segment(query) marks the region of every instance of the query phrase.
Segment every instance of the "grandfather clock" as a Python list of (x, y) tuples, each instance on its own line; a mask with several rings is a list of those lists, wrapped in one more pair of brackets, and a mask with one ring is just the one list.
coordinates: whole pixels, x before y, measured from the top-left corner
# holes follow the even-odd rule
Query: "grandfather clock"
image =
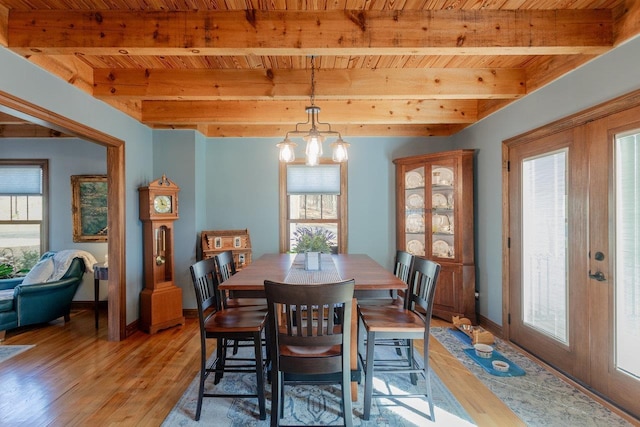
[(164, 175), (159, 179), (152, 181), (148, 186), (139, 188), (139, 196), (140, 218), (143, 223), (145, 289), (141, 293), (141, 329), (151, 334), (173, 326), (184, 324), (184, 320), (182, 308), (182, 289), (174, 285), (174, 233), (173, 224), (178, 218), (178, 195), (179, 187)]

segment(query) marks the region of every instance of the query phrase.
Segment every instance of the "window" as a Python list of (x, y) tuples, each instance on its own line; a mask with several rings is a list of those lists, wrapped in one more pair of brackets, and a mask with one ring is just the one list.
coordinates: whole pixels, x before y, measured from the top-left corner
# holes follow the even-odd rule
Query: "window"
[(346, 162), (337, 164), (324, 162), (316, 166), (309, 166), (298, 162), (285, 164), (281, 162), (280, 169), (280, 247), (281, 252), (293, 251), (297, 244), (297, 236), (304, 232), (321, 233), (329, 237), (329, 245), (333, 252), (344, 253), (347, 249), (347, 186), (346, 182), (347, 172)]
[(46, 217), (48, 172), (48, 160), (0, 160), (0, 264), (7, 264), (13, 267), (13, 272), (30, 269), (38, 260), (47, 247), (47, 221)]

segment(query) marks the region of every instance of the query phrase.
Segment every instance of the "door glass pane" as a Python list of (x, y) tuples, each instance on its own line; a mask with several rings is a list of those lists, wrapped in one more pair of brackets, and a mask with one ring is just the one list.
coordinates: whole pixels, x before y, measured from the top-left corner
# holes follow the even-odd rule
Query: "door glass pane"
[(567, 172), (567, 151), (563, 150), (524, 160), (522, 166), (522, 296), (523, 323), (563, 343), (568, 344), (567, 273), (567, 211), (566, 206)]
[(615, 256), (616, 262), (615, 287), (616, 351), (616, 364), (618, 369), (640, 378), (640, 322), (640, 133), (617, 137), (615, 154), (616, 158), (615, 188), (616, 208), (616, 228), (615, 232), (616, 246)]

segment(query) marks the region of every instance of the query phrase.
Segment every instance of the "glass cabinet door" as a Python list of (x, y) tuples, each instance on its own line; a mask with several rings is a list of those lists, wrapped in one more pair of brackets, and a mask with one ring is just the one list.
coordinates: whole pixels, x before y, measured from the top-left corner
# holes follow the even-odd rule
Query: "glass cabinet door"
[(451, 259), (455, 259), (455, 243), (454, 238), (456, 226), (455, 221), (454, 190), (455, 170), (452, 165), (438, 164), (433, 164), (431, 167), (431, 192), (429, 201), (431, 205), (431, 223), (432, 229), (430, 245), (432, 256), (436, 258)]
[(414, 167), (407, 167), (404, 174), (405, 188), (404, 200), (405, 208), (405, 246), (407, 251), (413, 255), (421, 256), (425, 256), (425, 174), (425, 166)]

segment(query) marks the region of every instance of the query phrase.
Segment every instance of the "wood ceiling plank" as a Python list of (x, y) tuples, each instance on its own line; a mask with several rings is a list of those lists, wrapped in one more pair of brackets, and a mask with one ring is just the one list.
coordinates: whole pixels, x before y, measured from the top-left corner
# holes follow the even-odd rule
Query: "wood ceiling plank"
[[(142, 122), (149, 124), (183, 124), (206, 123), (231, 124), (293, 124), (306, 120), (305, 108), (308, 102), (300, 101), (269, 101), (257, 100), (250, 103), (239, 101), (142, 101)], [(477, 100), (387, 100), (383, 102), (376, 100), (324, 100), (320, 106), (322, 110), (320, 116), (322, 122), (334, 124), (454, 124), (474, 123), (477, 118)]]
[(0, 3), (0, 45), (6, 47), (8, 44), (8, 23), (9, 9), (4, 6)]
[(618, 14), (616, 17), (615, 36), (615, 44), (617, 45), (631, 38), (640, 32), (640, 1), (634, 0), (626, 0), (623, 7), (620, 7)]
[[(311, 94), (310, 72), (306, 70), (207, 70), (195, 69), (185, 70), (97, 69), (93, 75), (94, 88), (93, 95), (97, 97), (121, 97), (155, 99), (200, 99), (204, 100), (225, 99), (304, 99)], [(350, 69), (316, 70), (316, 97), (326, 99), (338, 98), (347, 99), (377, 98), (382, 99), (465, 99), (516, 98), (526, 94), (524, 69), (471, 69), (456, 68), (450, 69)]]
[(492, 11), (458, 10), (392, 11), (324, 11), (304, 12), (236, 11), (142, 12), (120, 11), (81, 12), (48, 10), (44, 11), (11, 11), (9, 15), (8, 39), (10, 49), (23, 54), (144, 55), (234, 55), (250, 53), (265, 55), (338, 55), (371, 53), (376, 55), (411, 54), (467, 55), (472, 54), (504, 55), (509, 54), (552, 54), (603, 53), (613, 45), (613, 18), (611, 10), (500, 10)]
[(56, 130), (32, 124), (10, 125), (0, 124), (0, 138), (53, 138), (72, 137)]

